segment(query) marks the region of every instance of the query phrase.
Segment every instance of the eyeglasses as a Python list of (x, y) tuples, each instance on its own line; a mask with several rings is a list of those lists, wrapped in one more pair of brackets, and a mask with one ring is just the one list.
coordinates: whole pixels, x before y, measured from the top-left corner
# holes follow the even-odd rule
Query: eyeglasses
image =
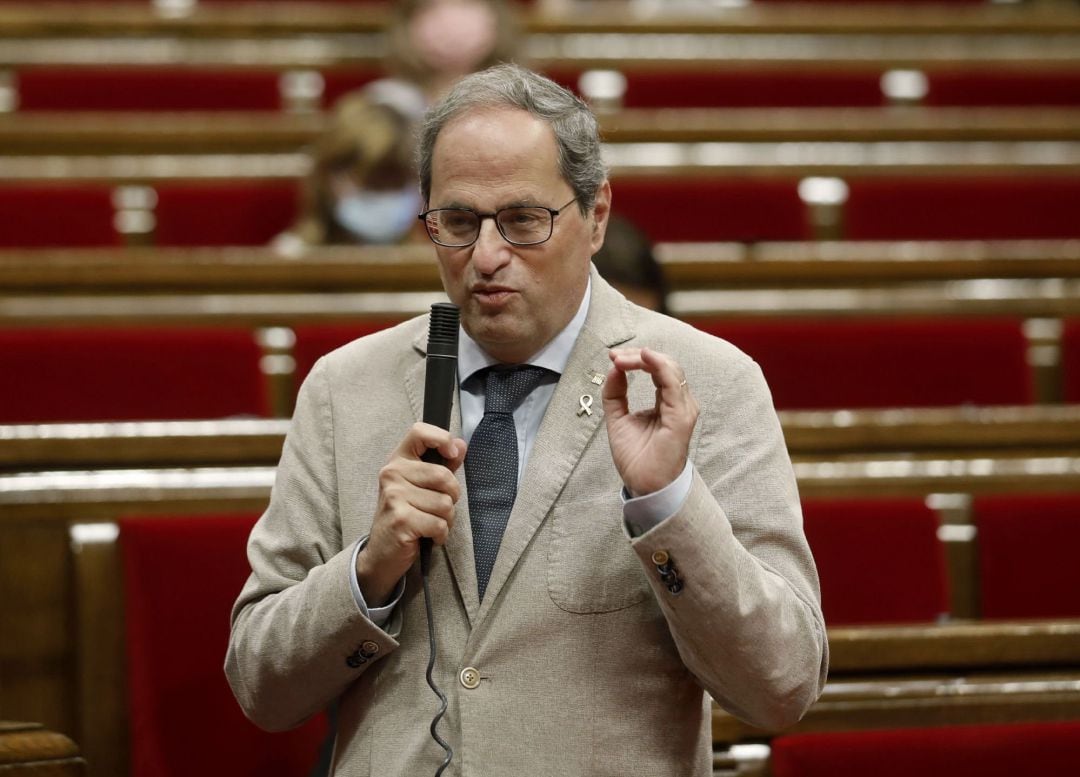
[(576, 201), (576, 197), (557, 209), (536, 206), (503, 208), (492, 213), (480, 213), (468, 208), (437, 208), (422, 213), (417, 217), (424, 221), (428, 235), (433, 242), (441, 246), (457, 248), (470, 246), (478, 240), (483, 220), (489, 218), (494, 219), (498, 231), (507, 242), (517, 246), (530, 246), (546, 242), (553, 233), (554, 218)]

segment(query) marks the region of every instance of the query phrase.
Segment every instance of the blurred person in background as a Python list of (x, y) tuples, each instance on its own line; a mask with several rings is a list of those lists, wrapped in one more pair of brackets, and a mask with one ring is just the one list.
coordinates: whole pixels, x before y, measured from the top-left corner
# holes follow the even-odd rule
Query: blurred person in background
[(388, 69), (395, 77), (419, 86), (430, 103), (437, 100), (461, 77), (501, 62), (523, 62), (519, 26), (513, 6), (501, 0), (401, 0), (394, 5), (394, 14), (388, 31), (389, 45)]
[(629, 220), (614, 214), (609, 220), (603, 245), (592, 260), (600, 275), (632, 302), (646, 308), (667, 314), (667, 286), (662, 267), (655, 257), (652, 244), (646, 235)]
[(285, 255), (296, 256), (313, 246), (398, 244), (413, 239), (426, 239), (416, 217), (423, 205), (416, 183), (414, 129), (426, 106), (422, 93), (408, 84), (385, 78), (342, 97), (335, 106), (326, 129), (311, 148), (312, 165), (302, 187), (300, 217), (290, 229), (275, 238), (271, 246)]

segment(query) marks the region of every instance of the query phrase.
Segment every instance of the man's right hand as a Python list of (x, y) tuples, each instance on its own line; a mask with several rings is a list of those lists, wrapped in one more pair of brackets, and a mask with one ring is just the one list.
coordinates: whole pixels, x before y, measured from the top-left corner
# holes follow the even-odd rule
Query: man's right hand
[[(356, 573), (361, 592), (369, 606), (382, 606), (419, 554), (419, 539), (429, 537), (438, 545), (445, 544), (453, 524), (454, 507), (460, 496), (460, 487), (454, 473), (464, 460), (466, 449), (465, 440), (451, 437), (448, 431), (432, 425), (418, 422), (412, 426), (385, 466), (380, 470), (378, 505), (367, 544), (357, 556)], [(420, 459), (428, 449), (436, 449), (445, 461), (445, 465), (424, 462)]]

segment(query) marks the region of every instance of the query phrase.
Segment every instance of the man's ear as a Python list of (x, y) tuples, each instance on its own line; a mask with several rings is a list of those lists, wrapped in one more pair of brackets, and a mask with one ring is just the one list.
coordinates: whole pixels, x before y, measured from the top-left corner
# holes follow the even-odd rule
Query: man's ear
[(603, 244), (611, 208), (611, 189), (610, 184), (606, 179), (598, 189), (592, 212), (592, 232), (590, 238), (591, 254), (595, 254)]

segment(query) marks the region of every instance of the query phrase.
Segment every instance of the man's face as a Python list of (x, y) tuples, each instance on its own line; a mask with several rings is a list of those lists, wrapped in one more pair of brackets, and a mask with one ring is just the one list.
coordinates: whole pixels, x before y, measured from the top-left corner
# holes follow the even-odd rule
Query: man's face
[[(601, 246), (610, 202), (610, 188), (605, 181), (591, 213), (583, 217), (576, 202), (559, 211), (550, 240), (536, 246), (513, 246), (500, 235), (493, 219), (483, 219), (478, 240), (464, 249), (436, 246), (443, 283), (450, 299), (461, 308), (462, 325), (471, 337), (493, 357), (504, 363), (520, 363), (536, 353), (567, 325), (580, 305), (587, 283), (591, 257)], [(557, 210), (575, 196), (571, 186), (560, 176), (555, 135), (548, 124), (524, 111), (508, 108), (473, 110), (450, 121), (440, 132), (433, 151), (429, 208), (464, 207), (486, 214), (512, 206), (541, 206)]]

